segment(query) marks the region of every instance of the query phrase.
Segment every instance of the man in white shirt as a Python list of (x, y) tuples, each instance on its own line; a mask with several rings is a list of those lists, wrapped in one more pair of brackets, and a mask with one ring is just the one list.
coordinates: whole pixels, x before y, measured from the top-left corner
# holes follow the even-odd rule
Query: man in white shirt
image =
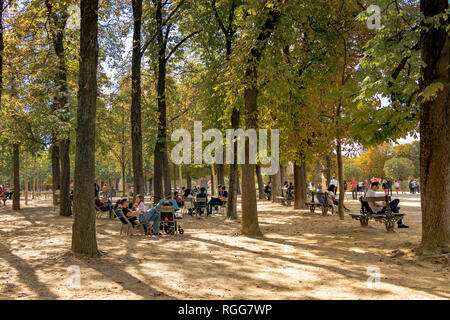
[(339, 186), (339, 183), (337, 179), (335, 178), (337, 177), (333, 177), (330, 181), (330, 182), (329, 186), (333, 185), (337, 187)]
[[(371, 209), (373, 213), (378, 213), (383, 212), (387, 209), (384, 208), (387, 206), (386, 202), (382, 201), (369, 201), (368, 204)], [(375, 181), (371, 183), (370, 188), (366, 193), (366, 197), (376, 197), (376, 192), (379, 188), (379, 181)], [(389, 203), (392, 212), (396, 213), (400, 212), (398, 210), (398, 205), (400, 201), (399, 199), (395, 199)], [(403, 225), (402, 219), (401, 219), (397, 221), (398, 227), (399, 228), (408, 228), (410, 227), (404, 224)]]

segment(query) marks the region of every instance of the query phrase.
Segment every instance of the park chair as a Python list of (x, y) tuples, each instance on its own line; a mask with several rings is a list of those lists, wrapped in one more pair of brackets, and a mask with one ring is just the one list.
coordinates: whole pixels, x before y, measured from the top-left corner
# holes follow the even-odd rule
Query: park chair
[(205, 209), (207, 205), (206, 200), (208, 200), (204, 197), (197, 197), (196, 200), (197, 206), (196, 204), (197, 209), (197, 213), (200, 215), (202, 215), (204, 213), (204, 209)]
[(183, 234), (184, 232), (175, 215), (174, 206), (172, 205), (167, 205), (169, 206), (160, 205), (158, 209), (160, 216), (160, 230), (161, 228), (168, 234), (174, 235), (178, 232), (179, 234)]
[(227, 206), (227, 197), (224, 197), (222, 201), (222, 205), (220, 205), (219, 209), (219, 213), (224, 214), (226, 214)]
[(184, 206), (182, 208), (182, 212), (184, 213), (188, 213), (190, 209), (193, 210), (194, 208), (194, 199), (192, 198), (185, 198), (184, 201)]
[(132, 235), (136, 227), (144, 234), (145, 234), (145, 230), (143, 225), (141, 224), (139, 224), (133, 225), (128, 218), (123, 212), (120, 208), (120, 214), (122, 215), (118, 216), (114, 209), (114, 214), (118, 217), (122, 224), (121, 226), (120, 235), (122, 235), (123, 231), (125, 231), (125, 235)]

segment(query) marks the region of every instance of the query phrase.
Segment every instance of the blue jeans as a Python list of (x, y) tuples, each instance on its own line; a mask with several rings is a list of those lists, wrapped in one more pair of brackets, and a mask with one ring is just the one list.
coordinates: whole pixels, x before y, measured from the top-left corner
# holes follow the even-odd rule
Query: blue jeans
[(213, 198), (209, 201), (208, 206), (209, 208), (208, 213), (211, 214), (212, 214), (212, 207), (215, 206), (223, 205), (223, 202), (218, 198)]
[[(400, 200), (398, 199), (393, 199), (389, 204), (390, 208), (393, 213), (399, 213), (398, 205), (399, 205)], [(400, 219), (397, 221), (398, 225), (402, 225), (403, 224), (402, 219)]]
[(146, 211), (139, 215), (139, 219), (140, 221), (144, 226), (145, 231), (147, 231), (146, 225), (150, 223), (151, 222), (153, 222), (153, 233), (155, 234), (159, 232), (160, 218), (159, 212), (154, 208), (149, 209), (151, 210)]

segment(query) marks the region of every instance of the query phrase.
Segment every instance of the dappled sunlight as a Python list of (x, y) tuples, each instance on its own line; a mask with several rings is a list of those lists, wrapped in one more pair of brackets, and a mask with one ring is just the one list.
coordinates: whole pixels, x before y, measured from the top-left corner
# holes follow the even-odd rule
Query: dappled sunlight
[[(28, 298), (91, 299), (337, 299), (450, 299), (449, 270), (448, 261), (422, 261), (413, 253), (420, 240), (420, 212), (417, 206), (409, 204), (408, 199), (402, 199), (412, 229), (398, 230), (392, 234), (386, 233), (383, 225), (374, 223), (363, 229), (358, 223), (347, 216), (340, 222), (337, 216), (312, 214), (307, 210), (298, 210), (265, 201), (258, 202), (260, 212), (259, 219), (263, 237), (251, 238), (239, 235), (240, 223), (226, 220), (222, 215), (200, 218), (187, 216), (181, 221), (185, 231), (184, 235), (143, 236), (138, 234), (127, 237), (119, 235), (120, 222), (104, 218), (97, 220), (97, 242), (102, 255), (99, 259), (82, 257), (70, 253), (72, 219), (58, 217), (56, 212), (49, 204), (26, 208), (18, 213), (5, 209), (1, 216), (0, 237), (1, 298), (16, 299)], [(79, 265), (81, 272), (81, 290), (72, 290), (66, 287), (67, 269), (71, 265)], [(367, 286), (368, 266), (378, 266), (382, 274), (379, 288), (372, 289)], [(353, 210), (358, 209), (357, 201), (348, 204)]]

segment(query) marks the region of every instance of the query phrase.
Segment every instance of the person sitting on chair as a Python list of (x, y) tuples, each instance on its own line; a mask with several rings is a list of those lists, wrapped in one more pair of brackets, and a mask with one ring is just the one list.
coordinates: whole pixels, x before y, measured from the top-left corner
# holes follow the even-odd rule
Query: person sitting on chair
[(178, 206), (181, 207), (184, 205), (184, 202), (182, 198), (180, 197), (178, 192), (176, 190), (174, 193), (174, 199), (177, 203)]
[[(386, 212), (387, 203), (384, 201), (379, 202), (375, 201), (369, 201), (368, 204), (374, 214)], [(377, 181), (375, 181), (371, 183), (370, 188), (367, 192), (366, 197), (376, 197), (376, 191), (378, 190), (380, 183)], [(389, 204), (390, 208), (393, 213), (399, 213), (399, 210), (398, 205), (400, 201), (399, 199), (393, 199)], [(402, 219), (401, 219), (397, 221), (398, 228), (408, 228), (410, 227), (404, 224), (403, 223)]]
[[(128, 209), (128, 200), (126, 199), (119, 199), (116, 203), (114, 207), (114, 211), (116, 215), (122, 222), (122, 223), (127, 224), (126, 220), (123, 218), (123, 214), (127, 216), (128, 218), (128, 213), (132, 212)], [(128, 219), (133, 226), (137, 225), (136, 221), (136, 217), (129, 217)]]
[[(194, 199), (193, 198), (191, 191), (189, 188), (187, 188), (184, 193), (183, 199), (184, 198), (185, 199)], [(193, 215), (192, 207), (194, 203), (194, 201), (192, 200), (192, 202), (189, 202), (189, 207), (187, 207), (188, 205), (186, 204), (187, 210), (188, 208), (189, 215)]]
[(211, 199), (208, 203), (208, 215), (211, 215), (213, 206), (216, 207), (216, 211), (217, 209), (217, 207), (223, 205), (224, 203), (225, 198), (229, 197), (228, 196), (228, 193), (225, 186), (221, 186), (221, 188), (220, 193), (218, 198), (216, 197), (212, 197)]
[(265, 186), (264, 193), (266, 194), (267, 200), (270, 200), (271, 198), (271, 190), (272, 192), (271, 186), (271, 182), (270, 182)]
[(144, 195), (136, 195), (136, 210), (131, 212), (129, 215), (130, 217), (136, 216), (139, 221), (143, 226), (147, 235), (148, 233), (147, 224), (148, 226), (152, 221), (153, 225), (153, 235), (162, 235), (159, 233), (160, 217), (159, 213), (155, 208), (151, 208), (148, 210), (145, 209), (144, 199)]
[(109, 213), (109, 217), (112, 218), (113, 216), (113, 214), (112, 209), (113, 211), (112, 204), (108, 201), (107, 203), (103, 203), (102, 201), (97, 198), (94, 198), (95, 204), (100, 210), (104, 212), (108, 211)]
[[(200, 191), (196, 196), (196, 199), (201, 198), (205, 198), (205, 207), (208, 202), (208, 198), (206, 192), (206, 190), (203, 186), (202, 188), (201, 186)], [(199, 208), (198, 207), (198, 202), (194, 202), (195, 207)], [(201, 216), (201, 213), (200, 214)]]
[[(318, 196), (316, 197), (318, 202), (323, 205), (324, 203), (325, 205), (325, 197), (323, 196)], [(323, 191), (322, 184), (319, 183), (318, 185), (315, 193), (323, 193)]]

